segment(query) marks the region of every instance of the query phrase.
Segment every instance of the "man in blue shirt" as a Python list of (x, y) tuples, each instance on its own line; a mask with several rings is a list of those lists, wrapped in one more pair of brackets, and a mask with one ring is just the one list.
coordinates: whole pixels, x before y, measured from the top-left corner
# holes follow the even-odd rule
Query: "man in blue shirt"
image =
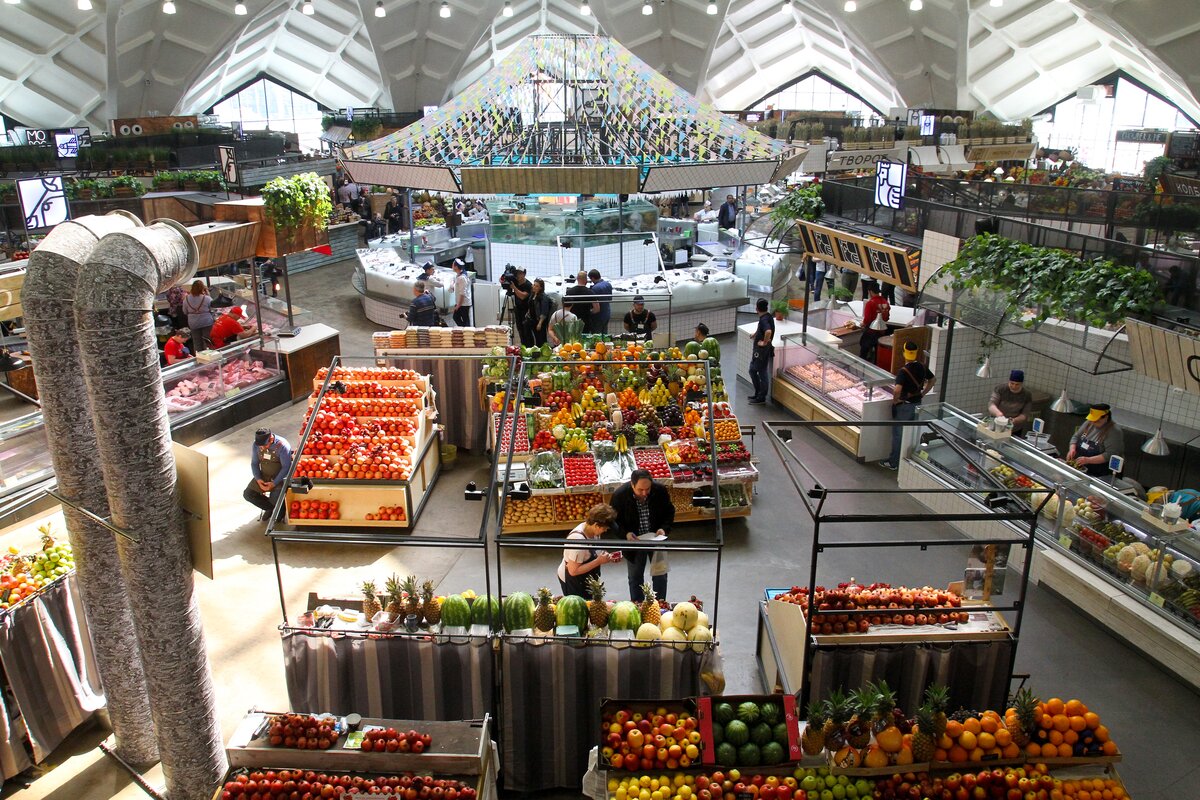
[(273, 508), (284, 486), (283, 480), (290, 469), (293, 456), (291, 445), (284, 439), (276, 435), (268, 428), (261, 428), (256, 431), (254, 442), (251, 449), (251, 468), (253, 477), (243, 493), (244, 499), (262, 510), (260, 520), (266, 520)]
[(437, 326), (437, 312), (434, 298), (427, 290), (427, 283), (423, 280), (419, 280), (414, 284), (413, 291), (414, 297), (410, 303), (406, 318), (410, 326)]
[(597, 296), (597, 302), (600, 310), (592, 315), (590, 328), (588, 332), (599, 334), (607, 333), (611, 315), (611, 301), (613, 290), (611, 283), (602, 277), (600, 272), (596, 269), (591, 269), (588, 274), (591, 284), (591, 292)]

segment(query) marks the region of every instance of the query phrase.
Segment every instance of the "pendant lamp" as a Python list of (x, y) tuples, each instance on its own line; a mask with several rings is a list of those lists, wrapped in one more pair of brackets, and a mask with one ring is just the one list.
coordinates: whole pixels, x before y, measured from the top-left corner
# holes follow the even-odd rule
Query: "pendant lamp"
[(1050, 407), (1053, 411), (1061, 413), (1070, 413), (1073, 409), (1073, 405), (1068, 396), (1065, 384), (1064, 388), (1060, 396), (1054, 401)]
[(977, 378), (984, 378), (984, 379), (992, 377), (990, 369), (990, 356), (985, 356), (981, 364), (975, 374)]
[(1170, 391), (1169, 385), (1167, 391), (1164, 397), (1164, 403), (1160, 415), (1160, 422), (1154, 435), (1142, 445), (1141, 450), (1148, 455), (1155, 456), (1167, 456), (1171, 452), (1162, 432), (1162, 427), (1166, 406)]
[(888, 330), (887, 325), (882, 316), (882, 314), (877, 313), (868, 327), (874, 331), (884, 331)]

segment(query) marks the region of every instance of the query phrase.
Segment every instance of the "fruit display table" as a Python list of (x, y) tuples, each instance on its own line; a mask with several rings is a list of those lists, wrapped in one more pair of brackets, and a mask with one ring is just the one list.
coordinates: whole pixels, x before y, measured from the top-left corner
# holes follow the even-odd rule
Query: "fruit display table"
[(105, 704), (92, 652), (74, 571), (51, 582), (18, 605), (0, 612), (0, 657), (7, 683), (7, 691), (0, 693), (0, 772), (5, 780), (32, 766), (25, 739), (32, 752), (32, 763), (40, 763), (77, 727)]
[(442, 442), (475, 453), (482, 453), (486, 446), (487, 432), (487, 414), (478, 400), (478, 364), (490, 351), (486, 348), (470, 348), (462, 347), (449, 351), (455, 355), (449, 357), (444, 353), (424, 353), (420, 348), (399, 350), (386, 349), (377, 351), (377, 363), (381, 361), (390, 367), (412, 370), (428, 376), (435, 397), (450, 399), (449, 405), (443, 404), (439, 418)]
[[(281, 626), (288, 694), (292, 708), (325, 710), (337, 714), (356, 713), (379, 717), (437, 720), (482, 718), (493, 706), (494, 673), (491, 636), (442, 636), (374, 633), (344, 634)], [(405, 676), (401, 679), (387, 679), (383, 676)]]
[(668, 696), (674, 698), (707, 694), (710, 689), (705, 677), (720, 673), (720, 656), (715, 644), (696, 654), (690, 647), (682, 652), (658, 641), (642, 647), (572, 639), (505, 636), (500, 641), (501, 703), (502, 782), (507, 791), (527, 793), (554, 788), (578, 789), (587, 769), (587, 752), (596, 744), (602, 700), (615, 697), (642, 701)]

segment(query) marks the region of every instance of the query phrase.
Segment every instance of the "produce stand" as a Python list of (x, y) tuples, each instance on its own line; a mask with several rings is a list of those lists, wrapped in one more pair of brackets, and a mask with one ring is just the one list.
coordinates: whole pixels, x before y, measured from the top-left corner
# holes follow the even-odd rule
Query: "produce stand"
[[(915, 496), (935, 511), (978, 511), (977, 497), (964, 490), (1015, 486), (1032, 487), (1031, 499), (1046, 499), (1036, 523), (1034, 572), (1040, 584), (1049, 588), (1192, 686), (1200, 686), (1200, 602), (1188, 603), (1200, 590), (1200, 539), (1184, 525), (1167, 526), (1141, 502), (1116, 490), (1107, 478), (1089, 476), (1045, 454), (1021, 438), (988, 439), (977, 430), (977, 419), (949, 405), (922, 407), (920, 417), (928, 421), (929, 434), (914, 442), (900, 464), (900, 486), (922, 491)], [(969, 536), (1001, 535), (1018, 523), (998, 521), (993, 524), (956, 526)], [(963, 490), (963, 495), (923, 493), (930, 488)]]
[[(243, 719), (230, 739), (226, 751), (231, 769), (222, 783), (259, 772), (283, 770), (315, 771), (328, 774), (345, 773), (363, 777), (396, 776), (404, 774), (427, 775), (437, 779), (450, 779), (474, 788), (477, 798), (496, 798), (496, 766), (492, 736), (492, 718), (486, 714), (475, 720), (441, 721), (363, 717), (358, 727), (360, 731), (371, 727), (392, 728), (398, 731), (416, 730), (432, 737), (429, 749), (421, 754), (398, 752), (365, 752), (360, 749), (347, 749), (348, 731), (341, 731), (328, 749), (318, 750), (271, 746), (261, 731), (273, 715), (252, 710)], [(221, 797), (222, 789), (218, 789), (215, 798)]]
[[(964, 491), (979, 496), (979, 508), (955, 513), (904, 512), (862, 513), (859, 501), (861, 495), (909, 495), (908, 489), (836, 487), (812, 471), (790, 445), (795, 429), (811, 429), (828, 423), (806, 421), (763, 423), (814, 528), (808, 579), (788, 595), (801, 606), (787, 610), (774, 596), (762, 601), (757, 650), (765, 684), (798, 693), (802, 701), (824, 697), (833, 689), (851, 690), (882, 677), (897, 690), (901, 707), (915, 707), (926, 684), (936, 680), (950, 685), (952, 703), (970, 708), (1003, 708), (1011, 679), (1025, 598), (1038, 507), (1017, 501), (1032, 494), (1030, 489), (994, 487)], [(915, 590), (875, 583), (872, 576), (841, 586), (851, 577), (819, 573), (822, 553), (847, 548), (883, 550), (900, 547), (919, 548), (941, 575), (927, 579), (947, 587)], [(1012, 521), (1013, 525), (991, 537), (953, 537), (935, 529), (929, 534), (930, 523), (955, 522), (966, 524)], [(979, 602), (968, 603), (958, 577), (970, 574), (970, 560), (980, 552), (987, 565), (979, 570)], [(1023, 553), (1017, 587), (1004, 585), (1005, 566), (996, 551)], [(887, 525), (887, 537), (838, 536), (839, 525)], [(822, 604), (817, 614), (800, 610), (810, 597)], [(956, 490), (928, 489), (921, 495), (957, 494)], [(972, 551), (957, 562), (953, 548)], [(1005, 604), (998, 596), (1014, 598)], [(891, 424), (863, 422), (864, 426)], [(905, 423), (920, 428), (924, 423)]]

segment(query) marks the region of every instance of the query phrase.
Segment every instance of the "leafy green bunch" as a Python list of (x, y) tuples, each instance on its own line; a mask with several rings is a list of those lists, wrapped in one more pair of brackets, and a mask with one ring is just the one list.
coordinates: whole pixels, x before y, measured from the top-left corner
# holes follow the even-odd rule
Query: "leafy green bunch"
[(1121, 322), (1127, 316), (1149, 312), (1160, 299), (1161, 290), (1155, 277), (1145, 270), (1120, 265), (1104, 259), (1084, 259), (1063, 250), (1033, 246), (996, 235), (984, 234), (966, 240), (957, 258), (945, 265), (944, 272), (951, 277), (951, 288), (961, 291), (981, 290), (997, 294), (1006, 300), (1005, 315), (1013, 320), (1033, 311), (1026, 320), (1029, 326), (1053, 317), (1100, 327)]
[(777, 223), (783, 223), (798, 219), (809, 221), (818, 221), (825, 211), (825, 204), (821, 196), (821, 184), (808, 184), (791, 192), (776, 205), (771, 212), (771, 219)]
[(285, 177), (277, 177), (264, 186), (261, 192), (266, 216), (276, 227), (291, 231), (307, 226), (323, 231), (327, 227), (328, 217), (333, 209), (328, 186), (319, 176), (312, 172)]

